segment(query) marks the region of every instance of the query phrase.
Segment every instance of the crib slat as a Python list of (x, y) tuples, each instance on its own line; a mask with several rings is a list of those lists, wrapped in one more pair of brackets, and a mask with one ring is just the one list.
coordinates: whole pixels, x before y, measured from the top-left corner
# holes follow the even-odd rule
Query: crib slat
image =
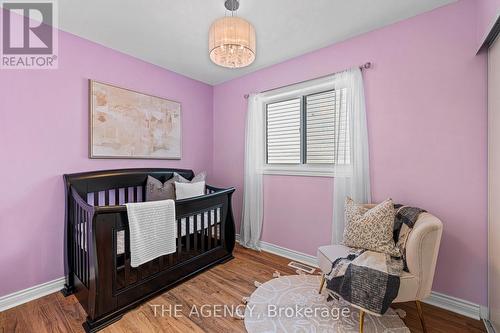
[(181, 228), (181, 219), (177, 219), (177, 231), (178, 235), (177, 240), (177, 256), (178, 260), (181, 260), (182, 245)]
[(223, 245), (225, 240), (225, 229), (224, 224), (222, 220), (222, 216), (220, 217), (221, 221), (219, 222), (220, 224), (221, 229), (220, 232), (220, 239), (221, 245)]
[(76, 243), (77, 247), (76, 258), (76, 268), (77, 275), (81, 280), (80, 267), (80, 239), (81, 241), (80, 232), (80, 221), (79, 217), (80, 213), (78, 204), (77, 206), (76, 204), (75, 210), (76, 230)]
[(124, 188), (124, 203), (128, 203), (129, 201), (129, 187), (125, 187), (127, 188)]
[(99, 192), (93, 192), (94, 200), (94, 206), (99, 206)]
[(190, 241), (191, 233), (190, 235), (191, 225), (191, 216), (190, 216), (186, 218), (186, 229), (185, 233), (186, 241), (186, 252), (189, 252), (190, 250)]
[(80, 251), (80, 237), (79, 230), (80, 226), (79, 221), (79, 209), (78, 205), (75, 204), (75, 210), (76, 230), (76, 269), (77, 275), (80, 279), (80, 255), (79, 257)]
[[(205, 251), (205, 237), (204, 233), (205, 225), (205, 216), (204, 212), (201, 216), (201, 225), (200, 229), (201, 243), (201, 248), (202, 252)], [(210, 212), (209, 213), (210, 215)]]
[(216, 247), (219, 245), (218, 234), (218, 225), (219, 227), (218, 220), (218, 213), (219, 209), (217, 207), (215, 210), (214, 217), (213, 234), (214, 243), (214, 247)]
[(211, 230), (210, 230), (212, 241), (212, 248), (217, 247), (216, 229), (217, 219), (217, 207), (214, 212), (214, 218), (213, 223), (211, 226)]
[(109, 194), (110, 190), (103, 191), (105, 192), (105, 206), (108, 206), (109, 204)]
[(211, 243), (211, 230), (212, 216), (211, 211), (208, 215), (208, 225), (206, 229), (207, 233), (207, 250), (210, 250), (212, 248)]
[(216, 232), (217, 246), (218, 246), (222, 245), (221, 240), (221, 212), (221, 208), (218, 208), (217, 210), (216, 227)]
[(197, 250), (198, 250), (198, 242), (197, 238), (198, 234), (198, 215), (197, 213), (194, 217), (194, 233), (193, 231), (194, 237), (194, 249)]
[(134, 202), (138, 202), (138, 190), (137, 186), (134, 186), (134, 192), (133, 190), (134, 194)]
[(79, 215), (78, 206), (75, 202), (75, 211), (76, 231), (75, 229), (76, 237), (76, 249), (75, 253), (76, 257), (76, 272), (78, 277), (80, 277), (80, 269), (79, 255), (80, 245), (79, 226), (80, 228), (79, 221)]
[(80, 273), (80, 278), (82, 282), (84, 282), (83, 275), (84, 277), (83, 271), (84, 273), (83, 256), (83, 225), (82, 220), (83, 210), (81, 206), (78, 206), (79, 210), (79, 243), (79, 253)]

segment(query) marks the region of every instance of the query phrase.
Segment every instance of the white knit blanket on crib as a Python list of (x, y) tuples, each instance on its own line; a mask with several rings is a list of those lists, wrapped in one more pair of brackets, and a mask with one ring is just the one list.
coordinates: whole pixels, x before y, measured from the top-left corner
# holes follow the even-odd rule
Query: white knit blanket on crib
[(175, 217), (175, 202), (172, 200), (164, 200), (160, 201), (155, 201), (136, 203), (126, 203), (130, 236), (130, 245), (131, 267), (137, 267), (143, 264), (161, 256), (176, 252), (176, 247), (177, 225)]
[[(197, 215), (197, 219), (195, 222), (195, 216), (190, 216), (186, 218), (181, 218), (180, 229), (181, 238), (188, 234), (192, 234), (208, 228), (212, 226), (211, 233), (208, 229), (208, 233), (213, 237), (216, 236), (217, 232), (215, 227), (221, 220), (221, 212), (220, 208), (216, 208)], [(125, 253), (125, 230), (121, 230), (116, 232), (117, 255)], [(178, 227), (179, 230), (179, 224)]]

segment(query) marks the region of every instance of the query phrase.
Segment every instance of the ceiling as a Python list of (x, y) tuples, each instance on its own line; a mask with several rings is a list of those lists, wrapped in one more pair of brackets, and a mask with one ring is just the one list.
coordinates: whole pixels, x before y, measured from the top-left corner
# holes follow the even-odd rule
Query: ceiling
[(255, 26), (257, 37), (257, 56), (253, 65), (240, 69), (226, 69), (213, 64), (208, 57), (208, 32), (211, 22), (225, 14), (224, 0), (66, 0), (58, 2), (59, 10), (59, 28), (74, 34), (208, 84), (218, 84), (223, 82), (317, 49), (425, 12), (455, 1), (449, 0), (241, 0), (238, 15), (248, 20)]

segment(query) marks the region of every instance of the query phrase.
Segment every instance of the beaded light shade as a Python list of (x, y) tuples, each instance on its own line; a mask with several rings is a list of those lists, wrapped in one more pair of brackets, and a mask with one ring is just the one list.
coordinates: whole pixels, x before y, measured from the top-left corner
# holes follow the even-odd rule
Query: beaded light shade
[(256, 52), (256, 40), (254, 27), (247, 21), (239, 17), (233, 16), (229, 16), (218, 19), (211, 25), (209, 33), (209, 51), (210, 59), (216, 64), (225, 67), (232, 68), (236, 68), (248, 66), (254, 61)]

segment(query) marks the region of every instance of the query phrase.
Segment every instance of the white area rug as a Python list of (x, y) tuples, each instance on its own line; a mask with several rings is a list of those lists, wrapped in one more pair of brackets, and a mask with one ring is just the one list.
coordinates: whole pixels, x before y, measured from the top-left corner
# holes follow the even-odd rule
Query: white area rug
[[(245, 313), (245, 326), (248, 333), (281, 332), (291, 333), (308, 332), (320, 333), (333, 332), (358, 332), (359, 326), (359, 311), (337, 301), (326, 302), (326, 296), (318, 294), (320, 277), (311, 275), (294, 275), (275, 278), (259, 286), (255, 292), (249, 298)], [(389, 309), (385, 315), (381, 317), (365, 315), (364, 333), (385, 332), (409, 333), (410, 331), (399, 317), (393, 310)]]

